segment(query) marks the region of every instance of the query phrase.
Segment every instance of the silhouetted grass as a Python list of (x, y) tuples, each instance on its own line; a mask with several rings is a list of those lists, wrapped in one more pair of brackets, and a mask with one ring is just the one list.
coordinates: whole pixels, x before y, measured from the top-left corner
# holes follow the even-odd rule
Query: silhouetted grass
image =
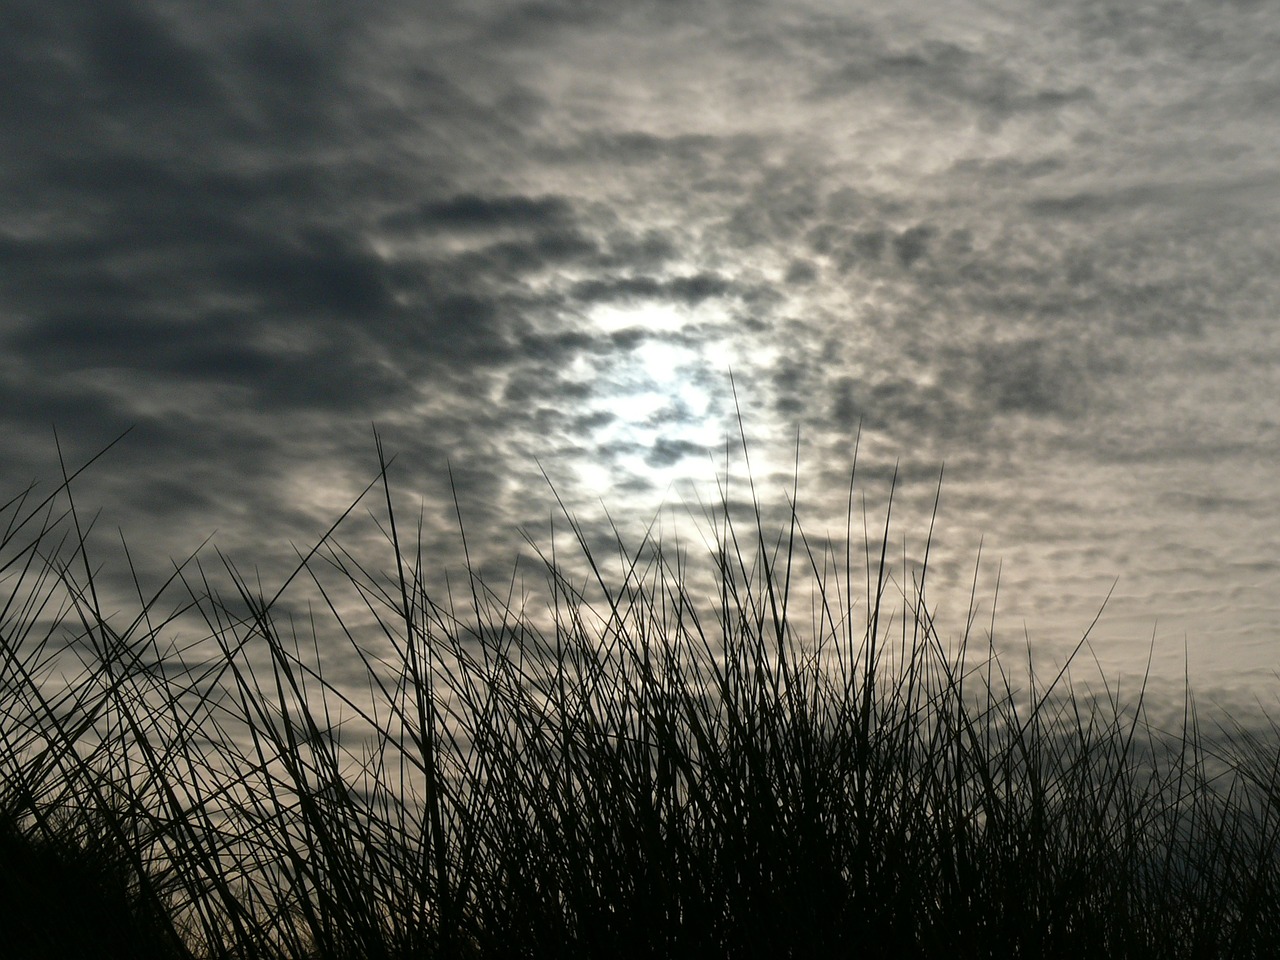
[[(1057, 676), (1011, 678), (971, 616), (951, 642), (923, 604), (928, 566), (906, 590), (892, 583), (887, 508), (883, 535), (858, 549), (810, 541), (796, 516), (770, 531), (753, 494), (745, 514), (723, 504), (704, 518), (712, 535), (702, 563), (654, 536), (602, 558), (569, 516), (575, 561), (545, 545), (549, 608), (526, 606), (514, 580), (498, 586), (465, 569), (463, 585), (431, 590), (420, 536), (405, 538), (378, 448), (386, 569), (369, 568), (329, 532), (268, 598), (224, 557), (191, 559), (130, 614), (108, 615), (69, 482), (39, 504), (27, 490), (0, 510), (0, 941), (25, 956), (414, 958), (418, 957), (1243, 957), (1280, 955), (1280, 872), (1277, 857), (1280, 736), (1238, 728), (1210, 751), (1189, 697), (1181, 729), (1156, 731), (1142, 702), (1085, 696)], [(277, 613), (297, 590), (313, 601), (309, 617)]]

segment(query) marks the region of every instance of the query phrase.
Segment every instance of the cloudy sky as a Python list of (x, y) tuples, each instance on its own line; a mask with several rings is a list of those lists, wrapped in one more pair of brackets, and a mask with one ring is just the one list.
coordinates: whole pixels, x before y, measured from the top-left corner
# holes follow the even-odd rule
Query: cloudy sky
[(843, 530), (848, 474), (859, 429), (858, 480), (875, 534), (897, 463), (896, 526), (917, 557), (941, 468), (946, 465), (934, 567), (944, 631), (957, 632), (980, 543), (987, 600), (1001, 563), (999, 625), (1010, 637), (1058, 650), (1082, 632), (1115, 582), (1093, 649), (1114, 670), (1138, 669), (1154, 635), (1160, 669), (1179, 676), (1185, 651), (1196, 686), (1228, 696), (1273, 696), (1280, 637), (1280, 258), (1280, 11), (1265, 2), (954, 0), (430, 1), (0, 0), (0, 473), (5, 495), (57, 475), (54, 427), (71, 461), (87, 457), (129, 426), (133, 432), (78, 485), (82, 505), (97, 508), (105, 558), (120, 527), (146, 580), (210, 536), (268, 583), (376, 475), (373, 424), (397, 458), (392, 476), (441, 566), (459, 563), (447, 470), (451, 468), (477, 562), (498, 572), (551, 517), (554, 489), (591, 524), (605, 505), (624, 531), (706, 494), (737, 425), (732, 377), (761, 498), (778, 502), (800, 445), (801, 514), (811, 531)]

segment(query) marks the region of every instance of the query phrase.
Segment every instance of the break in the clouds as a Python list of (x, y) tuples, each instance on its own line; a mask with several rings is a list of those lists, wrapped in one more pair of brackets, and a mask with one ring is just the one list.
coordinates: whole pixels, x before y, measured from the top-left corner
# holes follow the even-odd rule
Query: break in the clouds
[(496, 562), (519, 548), (518, 527), (544, 521), (553, 501), (543, 471), (574, 507), (641, 517), (713, 472), (741, 412), (763, 481), (790, 469), (797, 430), (808, 502), (819, 523), (840, 513), (856, 434), (866, 477), (899, 476), (906, 502), (925, 512), (943, 462), (952, 576), (960, 579), (980, 538), (1005, 561), (1002, 591), (1019, 625), (1056, 637), (1083, 629), (1115, 576), (1120, 585), (1098, 647), (1128, 665), (1154, 628), (1231, 686), (1269, 663), (1280, 563), (1277, 487), (1280, 266), (1275, 250), (1280, 16), (1265, 3), (1037, 4), (700, 2), (687, 4), (288, 2), (207, 4), (169, 0), (54, 1), (8, 9), (0, 36), (0, 417), (7, 484), (54, 476), (52, 425), (66, 448), (82, 458), (131, 425), (134, 431), (85, 486), (157, 572), (214, 529), (228, 551), (270, 563), (319, 532), (373, 473), (371, 423), (382, 430), (406, 494), (425, 498), (428, 532), (447, 537), (449, 477)]

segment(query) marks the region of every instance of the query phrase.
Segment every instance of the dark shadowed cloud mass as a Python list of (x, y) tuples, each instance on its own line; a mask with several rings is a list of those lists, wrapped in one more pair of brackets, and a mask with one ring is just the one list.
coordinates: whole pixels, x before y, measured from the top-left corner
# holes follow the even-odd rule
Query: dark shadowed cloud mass
[(1161, 664), (1179, 674), (1184, 650), (1206, 685), (1248, 692), (1273, 679), (1280, 604), (1280, 166), (1277, 162), (1280, 12), (1264, 3), (802, 2), (514, 2), (49, 0), (3, 4), (0, 62), (0, 442), (5, 495), (57, 474), (53, 428), (71, 459), (84, 459), (129, 426), (134, 430), (77, 488), (155, 578), (212, 532), (224, 551), (269, 572), (320, 533), (376, 472), (372, 425), (397, 457), (393, 477), (409, 502), (422, 502), (427, 540), (453, 543), (449, 469), (478, 554), (498, 570), (522, 549), (519, 528), (544, 529), (555, 502), (542, 471), (587, 523), (645, 524), (659, 505), (708, 495), (740, 407), (762, 496), (780, 499), (800, 436), (802, 511), (816, 529), (841, 529), (855, 436), (869, 505), (883, 500), (896, 463), (904, 536), (920, 537), (945, 462), (937, 576), (964, 598), (978, 545), (1003, 563), (1000, 592), (1008, 634), (1061, 646), (1086, 627), (1116, 577), (1115, 596), (1094, 637), (1100, 659), (1138, 670), (1154, 632)]

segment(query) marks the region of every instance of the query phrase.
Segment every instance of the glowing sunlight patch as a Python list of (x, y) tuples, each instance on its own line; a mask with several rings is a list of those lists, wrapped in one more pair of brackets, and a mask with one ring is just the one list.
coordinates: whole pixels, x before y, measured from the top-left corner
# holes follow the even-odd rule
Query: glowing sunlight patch
[(684, 325), (687, 317), (675, 304), (645, 304), (640, 306), (599, 306), (593, 309), (591, 316), (593, 324), (599, 329), (609, 333), (632, 328), (656, 333), (660, 332), (667, 333), (679, 331)]
[(715, 449), (722, 443), (724, 427), (714, 385), (723, 378), (724, 361), (712, 344), (689, 337), (693, 311), (670, 303), (624, 307), (601, 307), (592, 311), (591, 320), (597, 330), (612, 334), (626, 329), (640, 334), (638, 340), (621, 343), (609, 359), (582, 358), (583, 374), (593, 382), (592, 411), (609, 414), (609, 420), (582, 440), (602, 455), (578, 471), (583, 485), (602, 493), (610, 486), (640, 480), (661, 492), (682, 479), (701, 480), (710, 472), (703, 450)]

